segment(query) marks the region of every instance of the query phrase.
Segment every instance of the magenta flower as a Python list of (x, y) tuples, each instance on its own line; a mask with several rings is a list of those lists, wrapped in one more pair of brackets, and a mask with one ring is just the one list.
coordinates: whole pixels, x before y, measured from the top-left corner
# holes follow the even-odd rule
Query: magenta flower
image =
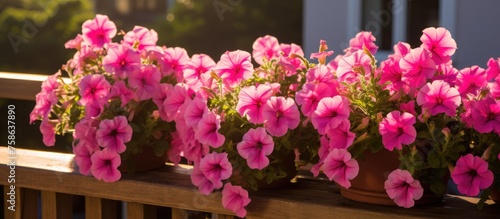
[(162, 72), (162, 76), (171, 75), (173, 74), (178, 82), (182, 82), (183, 80), (183, 71), (189, 60), (190, 60), (186, 50), (182, 48), (178, 47), (174, 47), (176, 48), (168, 48), (164, 49), (164, 55), (161, 59), (160, 65), (161, 65)]
[(319, 134), (326, 134), (329, 130), (337, 128), (341, 122), (348, 120), (350, 114), (349, 101), (348, 99), (339, 95), (332, 97), (328, 97), (321, 99), (318, 104), (317, 108), (312, 115), (311, 120), (313, 126), (317, 129)]
[(179, 109), (189, 97), (188, 96), (186, 90), (182, 85), (178, 84), (177, 84), (173, 87), (174, 88), (167, 91), (169, 92), (162, 105), (166, 118), (163, 118), (168, 122), (170, 122), (174, 120), (177, 116), (179, 112)]
[(251, 200), (248, 196), (248, 191), (244, 189), (240, 186), (234, 186), (230, 183), (226, 183), (222, 192), (222, 203), (223, 207), (234, 212), (237, 216), (242, 218), (246, 216), (247, 212), (244, 208), (246, 206), (251, 202)]
[(428, 50), (432, 53), (432, 58), (437, 65), (441, 64), (446, 63), (451, 60), (451, 57), (455, 52), (457, 48), (457, 45), (455, 41), (452, 37), (450, 32), (444, 28), (440, 27), (436, 28), (434, 27), (430, 27), (423, 30), (423, 34), (420, 39), (422, 43), (422, 47)]
[(306, 77), (307, 83), (313, 83), (317, 84), (320, 83), (324, 83), (331, 87), (331, 89), (335, 90), (336, 92), (336, 88), (339, 86), (338, 83), (335, 79), (333, 70), (325, 65), (319, 65), (314, 68), (309, 69), (307, 73), (306, 72)]
[(55, 127), (46, 119), (44, 119), (41, 123), (39, 128), (41, 133), (42, 133), (43, 139), (42, 139), (44, 144), (47, 146), (54, 146), (55, 142)]
[(126, 44), (132, 48), (135, 48), (140, 51), (145, 50), (150, 50), (155, 48), (158, 40), (158, 35), (156, 31), (152, 29), (150, 30), (144, 27), (140, 26), (135, 26), (132, 31), (127, 32), (127, 34), (123, 36), (123, 43)]
[(42, 91), (36, 95), (36, 103), (31, 113), (30, 114), (30, 124), (31, 124), (36, 120), (39, 118), (44, 119), (48, 118), (49, 114), (51, 111), (53, 105), (57, 103), (56, 95), (53, 93), (47, 93)]
[(156, 88), (160, 84), (161, 74), (155, 65), (142, 65), (139, 71), (132, 72), (128, 79), (129, 84), (131, 88), (135, 89), (136, 94), (140, 100), (146, 100), (151, 98)]
[(427, 109), (431, 116), (436, 115), (440, 113), (444, 113), (449, 116), (455, 116), (458, 107), (461, 103), (461, 98), (459, 93), (457, 89), (453, 87), (450, 87), (449, 83), (439, 80), (428, 83), (421, 88), (417, 95), (417, 104)]
[(209, 112), (205, 113), (202, 118), (198, 124), (198, 126), (195, 130), (195, 136), (198, 141), (203, 144), (207, 144), (212, 147), (217, 148), (223, 145), (226, 137), (218, 132), (221, 127), (221, 120), (220, 116), (213, 112), (209, 111)]
[(318, 164), (313, 165), (311, 169), (311, 173), (313, 173), (313, 176), (316, 177), (319, 175), (320, 171), (321, 168), (324, 163), (324, 161), (332, 149), (334, 149), (329, 146), (329, 141), (325, 135), (322, 135), (320, 138), (320, 146), (318, 150), (318, 154), (319, 160), (317, 163)]
[(204, 54), (196, 54), (186, 63), (183, 75), (184, 79), (186, 83), (191, 89), (195, 90), (200, 89), (204, 85), (201, 80), (202, 74), (214, 68), (216, 64), (213, 59), (209, 56)]
[(214, 189), (217, 189), (222, 188), (223, 184), (221, 180), (214, 182), (213, 182), (207, 179), (207, 178), (204, 174), (200, 169), (200, 165), (196, 162), (195, 162), (191, 173), (190, 176), (192, 184), (198, 187), (199, 192), (204, 195), (208, 195), (213, 192)]
[(102, 64), (106, 72), (113, 73), (116, 78), (121, 78), (123, 79), (128, 77), (132, 73), (139, 70), (141, 63), (140, 54), (129, 47), (125, 45), (113, 45), (108, 49), (107, 54), (103, 59)]
[(111, 153), (123, 153), (126, 149), (125, 143), (129, 142), (132, 137), (132, 129), (127, 120), (125, 116), (117, 116), (112, 119), (105, 119), (99, 124), (99, 128), (96, 133), (96, 138), (99, 145), (106, 148)]
[(214, 70), (219, 77), (223, 80), (224, 84), (231, 88), (235, 86), (239, 85), (239, 83), (251, 77), (253, 73), (253, 66), (251, 62), (251, 58), (250, 53), (246, 52), (247, 51), (235, 50), (237, 51), (227, 52), (222, 55)]
[(281, 50), (280, 45), (278, 41), (275, 37), (269, 35), (265, 35), (267, 36), (257, 38), (254, 42), (252, 47), (253, 49), (252, 55), (255, 62), (261, 65), (266, 61), (264, 60), (270, 60), (274, 58), (278, 58)]
[(91, 157), (92, 166), (91, 167), (91, 172), (94, 177), (99, 180), (103, 180), (105, 182), (114, 182), (118, 181), (121, 177), (121, 172), (117, 169), (121, 164), (121, 159), (119, 154), (110, 151), (106, 149), (102, 150), (98, 150), (93, 153)]
[(248, 166), (253, 169), (257, 169), (261, 170), (269, 165), (269, 161), (268, 156), (273, 152), (274, 148), (274, 142), (271, 136), (267, 134), (265, 129), (261, 127), (255, 129), (251, 129), (246, 133), (244, 135), (241, 142), (237, 144), (237, 148), (238, 152), (242, 157), (246, 159)]
[(84, 142), (80, 141), (79, 144), (73, 147), (73, 152), (75, 155), (75, 159), (74, 157), (75, 162), (77, 165), (80, 173), (87, 176), (91, 174), (91, 168), (92, 164), (91, 159), (92, 154), (96, 151), (96, 148), (93, 149), (93, 146), (90, 145), (86, 142)]
[(399, 65), (399, 62), (400, 58), (395, 58), (397, 59), (388, 59), (382, 62), (381, 63), (380, 69), (382, 70), (382, 75), (381, 73), (379, 84), (381, 85), (385, 85), (385, 89), (389, 90), (392, 93), (403, 91), (405, 86), (405, 82), (402, 81), (402, 71)]
[(171, 139), (169, 148), (167, 151), (168, 160), (172, 162), (173, 164), (177, 166), (181, 161), (181, 154), (184, 148), (184, 145), (181, 138), (179, 137), (179, 133), (176, 131), (172, 132), (170, 132)]
[(123, 80), (119, 80), (121, 81), (116, 81), (112, 87), (111, 88), (109, 95), (109, 97), (117, 97), (119, 98), (121, 102), (121, 106), (123, 107), (131, 100), (136, 98), (136, 93), (130, 89), (128, 87)]
[(81, 98), (79, 101), (79, 105), (85, 105), (106, 98), (110, 91), (111, 86), (104, 76), (96, 74), (90, 74), (83, 77), (80, 82), (79, 85), (80, 90), (79, 91)]
[(229, 178), (232, 174), (233, 169), (231, 164), (228, 159), (228, 154), (224, 152), (225, 153), (221, 153), (213, 152), (206, 155), (200, 160), (199, 167), (200, 171), (204, 174), (207, 179), (216, 184), (221, 181)]
[(395, 53), (388, 56), (388, 57), (393, 60), (397, 60), (399, 61), (400, 59), (411, 51), (411, 47), (408, 43), (402, 42), (398, 42), (393, 46), (394, 52)]
[(236, 106), (236, 110), (242, 117), (246, 117), (249, 122), (256, 124), (260, 124), (264, 123), (264, 119), (263, 112), (264, 106), (271, 97), (273, 95), (273, 91), (271, 86), (267, 84), (263, 84), (256, 86), (243, 87), (240, 91), (238, 97), (238, 102)]
[(351, 186), (350, 180), (354, 179), (358, 175), (359, 171), (359, 166), (357, 161), (353, 158), (352, 158), (350, 153), (345, 149), (341, 149), (334, 148), (328, 155), (324, 161), (323, 170), (325, 174), (329, 179), (334, 181), (343, 187), (347, 189)]
[(93, 20), (88, 20), (83, 23), (82, 28), (82, 37), (85, 42), (92, 46), (101, 48), (111, 42), (111, 39), (116, 35), (117, 31), (116, 26), (113, 22), (109, 20), (108, 16), (104, 15), (97, 14)]
[(81, 34), (77, 34), (77, 36), (73, 39), (67, 41), (64, 45), (66, 49), (73, 49), (80, 50), (83, 39), (82, 35)]
[(380, 122), (379, 127), (379, 132), (382, 136), (382, 141), (385, 148), (391, 151), (395, 148), (402, 151), (402, 144), (408, 145), (414, 142), (416, 138), (416, 130), (414, 126), (416, 121), (415, 116), (409, 113), (402, 113), (398, 111), (392, 111)]
[(316, 109), (321, 99), (334, 96), (338, 94), (338, 92), (327, 84), (323, 83), (313, 84), (315, 83), (307, 83), (303, 85), (302, 90), (298, 91), (295, 96), (297, 104), (301, 106), (301, 110), (304, 115), (310, 117)]
[(442, 65), (438, 65), (438, 69), (437, 74), (432, 79), (433, 81), (438, 80), (442, 80), (446, 82), (451, 86), (454, 87), (455, 85), (456, 79), (459, 72), (459, 71), (450, 64), (451, 65), (445, 64), (440, 64)]
[(477, 156), (473, 156), (472, 154), (468, 154), (459, 158), (453, 171), (451, 174), (452, 179), (457, 185), (460, 192), (468, 196), (477, 196), (481, 189), (485, 189), (491, 186), (493, 182), (494, 177), (492, 171), (488, 169), (488, 164), (489, 163)]
[(330, 140), (329, 142), (329, 146), (331, 149), (336, 148), (342, 149), (346, 149), (352, 145), (356, 136), (355, 133), (351, 132), (350, 129), (350, 121), (348, 120), (343, 120), (337, 127), (333, 129), (330, 129), (327, 133), (327, 135)]
[(342, 82), (352, 83), (359, 77), (365, 75), (369, 75), (371, 71), (371, 61), (370, 57), (363, 52), (363, 50), (359, 50), (349, 55), (341, 57), (338, 63), (338, 67), (336, 73), (339, 81)]
[(328, 45), (327, 45), (325, 40), (320, 40), (320, 44), (319, 51), (318, 53), (311, 53), (310, 55), (310, 59), (316, 58), (320, 64), (324, 65), (326, 62), (326, 58), (329, 56), (333, 55), (335, 53), (332, 51), (328, 51)]
[(435, 73), (437, 68), (435, 62), (431, 59), (431, 54), (428, 50), (421, 48), (412, 49), (412, 50), (400, 60), (399, 65), (402, 71), (402, 80), (407, 84), (417, 88), (422, 86), (426, 83), (427, 79), (432, 78)]
[(419, 181), (414, 179), (410, 173), (406, 170), (396, 169), (390, 173), (387, 180), (385, 181), (384, 186), (388, 195), (398, 206), (406, 208), (410, 208), (415, 204), (414, 200), (419, 200), (423, 195), (424, 191)]
[(480, 92), (481, 88), (486, 87), (488, 84), (486, 71), (482, 68), (478, 66), (471, 66), (473, 67), (461, 69), (458, 74), (456, 80), (456, 86), (462, 97), (466, 97), (469, 94), (476, 95)]
[(89, 146), (93, 149), (97, 149), (98, 148), (98, 144), (96, 139), (96, 135), (98, 124), (99, 126), (99, 120), (87, 117), (78, 122), (75, 126), (75, 131), (74, 129), (73, 137), (74, 139), (78, 139), (80, 143), (83, 142), (87, 143), (87, 146)]
[[(292, 54), (298, 55), (300, 56), (304, 56), (304, 53), (301, 47), (295, 44), (285, 44), (281, 43), (280, 46), (282, 54), (282, 57), (280, 57), (280, 61), (282, 62), (282, 67), (283, 66), (288, 66), (292, 68), (287, 68), (285, 67), (287, 71), (287, 76), (295, 75), (296, 73), (296, 69), (300, 68), (303, 64), (301, 60), (293, 55)], [(283, 64), (287, 63), (284, 65)]]
[(297, 106), (292, 98), (279, 97), (273, 96), (266, 103), (263, 108), (263, 116), (266, 121), (264, 126), (269, 133), (274, 136), (279, 137), (285, 135), (288, 129), (294, 130), (299, 124), (300, 120), (300, 113)]
[(415, 102), (416, 101), (412, 100), (406, 103), (401, 103), (399, 107), (401, 112), (406, 112), (411, 114), (415, 116), (417, 115), (415, 108)]
[(474, 129), (481, 133), (489, 133), (493, 131), (500, 134), (500, 101), (492, 99), (493, 98), (486, 98), (475, 102), (471, 110), (473, 125)]
[(371, 32), (364, 31), (357, 33), (354, 38), (350, 39), (349, 43), (350, 47), (345, 50), (345, 52), (350, 53), (354, 53), (358, 51), (363, 51), (363, 47), (365, 47), (369, 50), (371, 54), (375, 54), (377, 52), (378, 48), (375, 43), (376, 39), (372, 34)]
[(185, 122), (188, 127), (196, 127), (202, 119), (204, 114), (209, 112), (209, 110), (207, 106), (206, 100), (199, 97), (195, 97), (189, 104), (184, 112), (184, 116)]
[(492, 58), (490, 58), (487, 63), (488, 68), (486, 69), (487, 77), (487, 81), (490, 81), (496, 78), (500, 75), (500, 58), (499, 58), (496, 60)]

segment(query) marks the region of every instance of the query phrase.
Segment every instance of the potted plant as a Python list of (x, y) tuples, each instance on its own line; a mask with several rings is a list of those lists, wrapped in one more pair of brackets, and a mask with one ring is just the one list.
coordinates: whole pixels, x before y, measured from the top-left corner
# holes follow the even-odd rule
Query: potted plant
[[(451, 58), (457, 48), (456, 43), (447, 29), (431, 27), (423, 30), (420, 47), (411, 48), (409, 44), (401, 42), (394, 46), (394, 52), (378, 65), (374, 57), (378, 47), (374, 44), (375, 38), (368, 32), (362, 32), (350, 41), (350, 47), (326, 65), (319, 65), (314, 68), (327, 68), (328, 73), (336, 76), (338, 96), (321, 98), (310, 119), (322, 138), (319, 154), (320, 160), (312, 170), (317, 175), (320, 167), (327, 176), (341, 186), (343, 195), (354, 200), (382, 204), (394, 204), (408, 208), (413, 206), (416, 200), (426, 203), (438, 202), (445, 192), (448, 175), (457, 185), (460, 193), (470, 196), (477, 196), (483, 191), (480, 205), (485, 201), (491, 189), (498, 188), (498, 181), (494, 179), (493, 172), (498, 173), (499, 167), (500, 137), (499, 64), (497, 60), (490, 59), (486, 70), (477, 66), (458, 70), (453, 67)], [(374, 179), (383, 180), (378, 182), (370, 181)]]

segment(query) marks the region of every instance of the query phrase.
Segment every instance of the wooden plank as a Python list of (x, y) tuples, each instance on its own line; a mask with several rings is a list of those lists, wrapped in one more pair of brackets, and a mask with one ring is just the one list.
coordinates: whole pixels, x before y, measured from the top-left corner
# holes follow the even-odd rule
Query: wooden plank
[[(4, 186), (4, 218), (21, 219), (22, 211), (21, 189), (11, 184), (7, 184), (5, 185)], [(6, 177), (2, 177), (2, 179), (7, 179)]]
[[(221, 193), (217, 191), (207, 196), (201, 195), (191, 183), (188, 170), (178, 167), (167, 167), (157, 170), (131, 175), (124, 174), (120, 181), (113, 183), (106, 183), (78, 174), (71, 161), (73, 155), (32, 151), (28, 150), (18, 149), (18, 166), (16, 166), (16, 186), (40, 190), (88, 196), (182, 209), (209, 212), (225, 215), (233, 215), (230, 211), (223, 208), (221, 202)], [(481, 212), (474, 204), (479, 199), (475, 198), (468, 198), (457, 196), (446, 196), (444, 202), (436, 205), (414, 207), (410, 209), (388, 206), (378, 206), (350, 201), (341, 197), (336, 187), (330, 182), (314, 182), (299, 179), (297, 183), (291, 185), (287, 188), (257, 191), (250, 194), (252, 201), (246, 208), (248, 212), (247, 218), (330, 218), (333, 214), (337, 218), (479, 218), (497, 217), (500, 213), (500, 208), (489, 200)], [(6, 178), (7, 171), (6, 158), (0, 156), (0, 178)], [(0, 147), (0, 154), (6, 154), (6, 147)], [(7, 181), (0, 181), (0, 184), (5, 185)]]
[(18, 201), (21, 203), (22, 213), (22, 218), (25, 219), (37, 219), (38, 217), (39, 202), (38, 200), (40, 191), (29, 189), (21, 189), (21, 199)]
[[(41, 91), (41, 83), (47, 79), (48, 75), (34, 74), (21, 73), (5, 72), (0, 72), (0, 98), (12, 99), (29, 100), (34, 100), (37, 93)], [(69, 78), (64, 78), (65, 81), (69, 81)]]
[(102, 217), (102, 210), (101, 199), (96, 197), (86, 196), (85, 197), (85, 218), (88, 219), (101, 219)]
[(42, 219), (52, 219), (57, 218), (57, 213), (56, 196), (56, 192), (50, 191), (41, 191), (41, 197), (42, 209), (41, 211), (42, 215)]
[(174, 219), (188, 219), (187, 214), (185, 210), (176, 208), (172, 208), (172, 214), (171, 218)]
[(215, 213), (213, 214), (212, 215), (212, 219), (234, 219), (234, 216), (230, 215), (217, 214)]
[(72, 196), (68, 194), (63, 194), (50, 191), (41, 191), (42, 219), (71, 218), (73, 213), (72, 210)]
[(140, 204), (142, 203), (132, 202), (127, 202), (127, 219), (144, 219), (157, 218), (157, 210), (155, 206)]

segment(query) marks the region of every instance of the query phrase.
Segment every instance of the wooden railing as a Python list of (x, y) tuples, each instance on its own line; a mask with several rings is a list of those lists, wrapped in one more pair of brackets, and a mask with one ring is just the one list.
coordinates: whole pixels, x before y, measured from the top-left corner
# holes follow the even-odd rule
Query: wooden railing
[[(13, 153), (6, 147), (0, 147), (0, 185), (3, 185), (3, 208), (5, 218), (39, 218), (73, 218), (79, 207), (84, 206), (81, 214), (90, 219), (126, 217), (130, 219), (141, 218), (190, 218), (191, 211), (207, 212), (213, 218), (233, 218), (232, 213), (222, 207), (220, 191), (207, 196), (201, 195), (191, 183), (189, 175), (190, 166), (175, 166), (166, 164), (163, 168), (131, 175), (124, 174), (119, 182), (106, 183), (87, 176), (80, 175), (73, 161), (75, 155), (60, 153), (22, 149), (17, 147)], [(335, 185), (328, 181), (312, 178), (306, 174), (298, 176), (286, 189), (262, 190), (250, 194), (252, 201), (247, 207), (248, 213), (247, 218), (386, 218), (498, 218), (500, 209), (498, 205), (489, 200), (482, 210), (478, 210), (475, 204), (479, 199), (450, 195), (446, 195), (442, 203), (428, 206), (418, 206), (410, 209), (388, 206), (378, 206), (350, 201), (342, 197)], [(7, 73), (0, 73), (0, 98), (17, 98), (31, 100), (39, 90), (43, 76), (37, 76), (32, 80), (28, 75)], [(13, 190), (16, 211), (9, 210), (11, 197), (9, 197)], [(14, 177), (16, 182), (8, 182), (9, 177)], [(26, 78), (18, 80), (18, 75)], [(76, 204), (75, 200), (84, 200)]]

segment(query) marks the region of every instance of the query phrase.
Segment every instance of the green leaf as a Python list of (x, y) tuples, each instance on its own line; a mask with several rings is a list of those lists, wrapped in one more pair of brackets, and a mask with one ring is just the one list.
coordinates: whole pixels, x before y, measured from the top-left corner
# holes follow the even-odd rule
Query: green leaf
[(435, 179), (437, 180), (433, 180), (433, 182), (431, 184), (431, 191), (435, 193), (436, 194), (444, 194), (446, 189), (446, 187), (444, 183), (439, 179)]

